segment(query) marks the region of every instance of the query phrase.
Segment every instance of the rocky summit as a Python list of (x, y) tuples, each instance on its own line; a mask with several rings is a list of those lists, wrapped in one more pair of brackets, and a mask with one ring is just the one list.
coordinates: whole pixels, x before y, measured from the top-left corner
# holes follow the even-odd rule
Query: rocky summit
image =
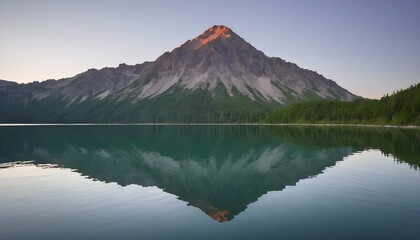
[(321, 99), (335, 99), (345, 101), (352, 101), (358, 97), (334, 82), (313, 71), (300, 68), (295, 64), (276, 57), (269, 57), (255, 48), (226, 26), (215, 25), (197, 37), (186, 42), (170, 52), (166, 52), (154, 61), (135, 65), (121, 64), (115, 68), (91, 69), (70, 78), (20, 84), (4, 81), (0, 81), (0, 98), (1, 122), (87, 123), (132, 122), (180, 122), (185, 123), (208, 122), (254, 122), (261, 121), (266, 113), (294, 102)]

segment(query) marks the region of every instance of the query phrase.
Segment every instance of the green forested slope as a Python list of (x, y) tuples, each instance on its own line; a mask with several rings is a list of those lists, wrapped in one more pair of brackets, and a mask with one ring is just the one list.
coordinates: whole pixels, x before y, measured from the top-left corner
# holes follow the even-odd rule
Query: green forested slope
[[(73, 105), (57, 97), (50, 97), (38, 101), (28, 97), (13, 96), (9, 97), (0, 91), (0, 113), (8, 113), (0, 115), (0, 122), (5, 123), (249, 123), (262, 122), (267, 115), (275, 109), (282, 107), (277, 104), (251, 100), (234, 89), (234, 96), (230, 97), (223, 87), (219, 86), (212, 92), (201, 89), (190, 91), (173, 88), (174, 94), (169, 91), (158, 96), (137, 101), (133, 99), (118, 100), (109, 97), (102, 100), (98, 99), (87, 100), (79, 103), (81, 97), (75, 100)], [(21, 99), (29, 99), (24, 101)]]
[(344, 123), (367, 124), (416, 125), (420, 125), (420, 83), (407, 89), (400, 91), (389, 96), (384, 96), (379, 100), (363, 99), (359, 99), (353, 102), (345, 102), (329, 100), (319, 100), (307, 102), (302, 102), (293, 104), (283, 109), (268, 114), (266, 121), (270, 123)]

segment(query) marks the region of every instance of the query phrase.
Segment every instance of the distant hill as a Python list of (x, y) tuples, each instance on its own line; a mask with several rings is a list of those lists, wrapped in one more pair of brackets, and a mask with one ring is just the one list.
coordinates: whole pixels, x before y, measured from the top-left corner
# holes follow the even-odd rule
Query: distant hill
[(268, 115), (266, 120), (271, 123), (346, 123), (369, 124), (413, 125), (420, 125), (420, 84), (416, 84), (407, 89), (399, 91), (389, 96), (383, 96), (380, 100), (360, 99), (350, 102), (344, 102), (329, 100), (319, 100), (307, 102), (302, 102), (293, 104), (281, 110), (272, 113)]
[(174, 122), (259, 122), (270, 112), (294, 102), (322, 99), (336, 99), (346, 101), (354, 101), (357, 97), (336, 83), (313, 71), (303, 69), (294, 64), (279, 58), (266, 56), (227, 27), (218, 25), (212, 27), (197, 37), (186, 42), (172, 51), (164, 53), (154, 61), (135, 65), (120, 64), (117, 68), (90, 69), (73, 77), (57, 80), (50, 80), (25, 84), (8, 84), (4, 87), (0, 87), (0, 122), (74, 123), (79, 122), (87, 123)]
[(5, 89), (9, 87), (15, 85), (19, 85), (15, 82), (3, 80), (0, 79), (0, 90)]

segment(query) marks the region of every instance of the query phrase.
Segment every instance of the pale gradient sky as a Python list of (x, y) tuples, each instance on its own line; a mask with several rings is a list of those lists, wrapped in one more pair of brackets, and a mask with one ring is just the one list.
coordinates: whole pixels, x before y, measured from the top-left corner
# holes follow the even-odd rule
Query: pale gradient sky
[(164, 52), (169, 51), (188, 40), (200, 34), (212, 25), (222, 24), (227, 26), (266, 55), (279, 57), (305, 68), (316, 71), (331, 79), (352, 92), (363, 97), (379, 98), (385, 94), (420, 82), (420, 0), (364, 0), (342, 1), (330, 0), (316, 1), (312, 0), (304, 1), (226, 1), (168, 1), (101, 1), (13, 0), (0, 0), (0, 79), (15, 81), (19, 83), (71, 77), (90, 68), (116, 67), (119, 63), (135, 64), (154, 60)]

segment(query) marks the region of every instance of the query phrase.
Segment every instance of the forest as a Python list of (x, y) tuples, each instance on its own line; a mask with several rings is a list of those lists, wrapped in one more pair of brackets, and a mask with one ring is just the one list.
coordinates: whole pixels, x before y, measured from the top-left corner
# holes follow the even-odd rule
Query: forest
[(316, 100), (308, 102), (301, 102), (292, 104), (282, 109), (274, 111), (268, 114), (265, 121), (269, 123), (326, 123), (349, 124), (364, 124), (387, 125), (420, 125), (420, 84), (410, 86), (408, 89), (398, 91), (389, 96), (387, 95), (378, 100), (367, 99), (363, 98), (358, 99), (352, 102), (345, 102), (334, 100)]

